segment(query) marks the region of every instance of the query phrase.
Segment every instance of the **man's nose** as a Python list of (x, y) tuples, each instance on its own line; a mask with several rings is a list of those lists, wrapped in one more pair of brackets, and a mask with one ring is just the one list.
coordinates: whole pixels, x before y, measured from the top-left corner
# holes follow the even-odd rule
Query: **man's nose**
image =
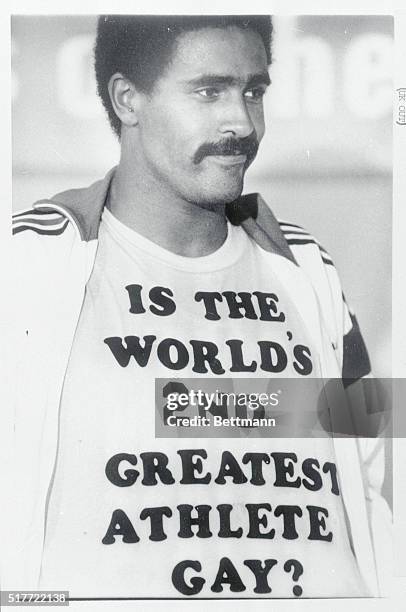
[(244, 138), (252, 134), (255, 130), (255, 126), (250, 115), (245, 99), (241, 96), (234, 96), (224, 108), (220, 128), (221, 133), (225, 135), (230, 134), (238, 138)]

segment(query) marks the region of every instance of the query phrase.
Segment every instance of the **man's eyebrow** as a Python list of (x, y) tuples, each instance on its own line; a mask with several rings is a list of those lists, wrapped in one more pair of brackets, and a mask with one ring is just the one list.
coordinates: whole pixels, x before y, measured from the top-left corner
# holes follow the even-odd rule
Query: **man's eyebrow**
[(188, 86), (195, 87), (200, 87), (218, 85), (238, 85), (248, 87), (252, 87), (260, 85), (270, 85), (271, 81), (268, 72), (264, 70), (264, 72), (248, 75), (247, 79), (235, 77), (230, 75), (210, 74), (204, 74), (192, 79), (184, 81)]

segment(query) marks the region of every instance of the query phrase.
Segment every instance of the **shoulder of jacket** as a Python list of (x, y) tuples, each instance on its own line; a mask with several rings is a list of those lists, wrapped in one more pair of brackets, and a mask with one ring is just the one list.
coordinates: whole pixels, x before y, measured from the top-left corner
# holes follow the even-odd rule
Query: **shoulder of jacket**
[(97, 238), (103, 208), (105, 204), (108, 192), (115, 169), (114, 167), (104, 178), (95, 182), (88, 187), (71, 189), (66, 190), (55, 195), (48, 199), (41, 199), (34, 203), (32, 207), (18, 212), (13, 217), (13, 233), (25, 236), (57, 236), (69, 234), (66, 228), (72, 228), (80, 240), (88, 242)]
[(346, 308), (339, 274), (330, 255), (314, 236), (298, 225), (284, 221), (279, 221), (279, 226), (289, 247), (292, 251), (299, 266), (305, 273), (313, 286), (318, 299), (326, 330), (332, 345), (337, 352), (338, 360), (341, 366), (343, 356), (342, 347), (343, 337), (345, 333), (343, 315)]
[(317, 252), (323, 262), (327, 266), (331, 266), (335, 269), (333, 261), (327, 250), (323, 247), (317, 239), (302, 227), (282, 220), (278, 220), (279, 225), (287, 243), (294, 253), (296, 257), (300, 257), (300, 255), (310, 250)]
[(71, 221), (63, 212), (44, 207), (40, 208), (31, 208), (16, 212), (12, 217), (12, 234), (15, 235), (23, 233), (33, 233), (44, 236), (57, 236), (63, 234)]
[(41, 206), (38, 210), (35, 204), (34, 207), (16, 212), (12, 218), (12, 236), (10, 245), (13, 255), (13, 263), (15, 270), (20, 272), (25, 278), (30, 275), (38, 277), (38, 272), (52, 271), (56, 266), (65, 265), (70, 259), (74, 249), (81, 248), (84, 243), (82, 242), (77, 228), (70, 218), (62, 211), (53, 210)]

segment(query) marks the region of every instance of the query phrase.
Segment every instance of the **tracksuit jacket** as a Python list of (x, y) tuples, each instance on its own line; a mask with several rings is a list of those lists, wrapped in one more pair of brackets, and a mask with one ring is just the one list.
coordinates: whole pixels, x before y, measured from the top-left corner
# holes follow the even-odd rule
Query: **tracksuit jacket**
[[(9, 386), (11, 399), (5, 405), (6, 428), (3, 437), (7, 442), (5, 486), (10, 489), (7, 493), (6, 515), (3, 521), (2, 588), (30, 590), (38, 587), (51, 482), (57, 454), (60, 400), (69, 357), (84, 298), (86, 284), (90, 278), (97, 250), (100, 219), (114, 170), (88, 188), (65, 191), (48, 200), (40, 200), (29, 209), (16, 214), (13, 220), (14, 248), (13, 289), (15, 297), (13, 304), (12, 368), (13, 380)], [(231, 223), (240, 225), (261, 248), (276, 253), (292, 262), (292, 275), (284, 280), (291, 299), (299, 308), (321, 358), (323, 378), (343, 378), (345, 385), (369, 375), (370, 366), (366, 350), (355, 318), (347, 307), (336, 270), (330, 257), (317, 241), (298, 226), (278, 222), (259, 194), (250, 194), (227, 206), (226, 212)], [(381, 491), (384, 474), (384, 441), (378, 437), (333, 436), (338, 475), (352, 547), (363, 579), (371, 596), (382, 596), (388, 587), (387, 580), (391, 570), (391, 515)], [(357, 419), (351, 412), (339, 418)]]

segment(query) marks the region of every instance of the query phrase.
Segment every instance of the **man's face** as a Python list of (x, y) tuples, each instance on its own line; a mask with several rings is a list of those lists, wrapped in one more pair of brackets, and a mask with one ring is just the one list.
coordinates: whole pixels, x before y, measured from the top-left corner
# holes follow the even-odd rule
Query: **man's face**
[(264, 134), (263, 95), (269, 82), (264, 44), (258, 33), (236, 27), (229, 27), (224, 29), (207, 28), (182, 34), (177, 40), (171, 61), (149, 95), (142, 96), (138, 114), (136, 154), (135, 162), (142, 170), (146, 180), (151, 180), (169, 197), (175, 197), (206, 207), (231, 201), (241, 195), (245, 171), (256, 155), (257, 147)]

